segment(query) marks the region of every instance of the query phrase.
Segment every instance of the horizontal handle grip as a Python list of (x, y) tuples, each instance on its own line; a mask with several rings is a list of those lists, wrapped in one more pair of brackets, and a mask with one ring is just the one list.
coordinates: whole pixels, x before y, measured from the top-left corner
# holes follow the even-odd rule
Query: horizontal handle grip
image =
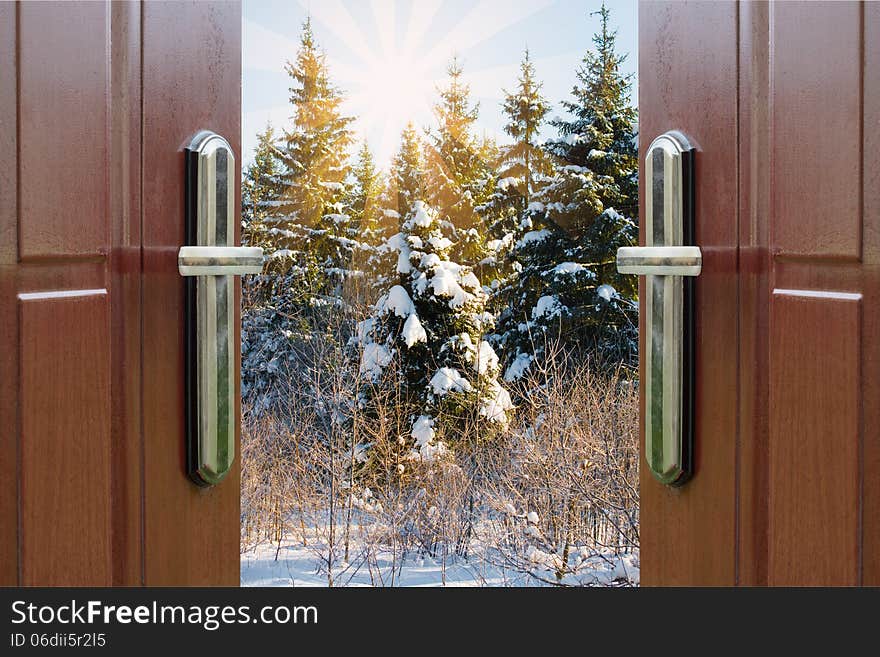
[(252, 274), (261, 273), (263, 266), (263, 250), (259, 247), (197, 246), (184, 246), (179, 249), (178, 260), (178, 268), (181, 276), (234, 275)]
[(651, 275), (697, 276), (701, 273), (702, 257), (700, 248), (696, 246), (650, 246), (646, 247), (622, 247), (617, 250), (617, 268), (619, 273), (626, 274)]

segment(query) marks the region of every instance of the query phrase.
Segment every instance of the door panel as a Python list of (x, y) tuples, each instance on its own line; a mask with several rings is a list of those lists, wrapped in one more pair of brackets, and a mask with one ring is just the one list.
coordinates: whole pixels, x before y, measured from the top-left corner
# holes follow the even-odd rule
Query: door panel
[(0, 152), (8, 155), (0, 158), (0, 310), (0, 412), (0, 418), (8, 430), (0, 432), (0, 586), (17, 584), (19, 575), (18, 552), (18, 361), (19, 356), (16, 270), (17, 266), (17, 159), (10, 155), (17, 152), (17, 99), (16, 6), (11, 3), (0, 3)]
[(43, 6), (39, 3), (22, 3), (19, 7), (19, 117), (21, 202), (18, 228), (19, 256), (22, 263), (37, 258), (86, 257), (106, 257), (109, 225), (107, 180), (110, 17), (110, 6), (106, 3), (62, 3)]
[[(177, 269), (177, 250), (184, 242), (184, 148), (200, 129), (211, 129), (227, 139), (238, 157), (235, 165), (240, 168), (240, 7), (234, 3), (144, 3), (143, 93), (144, 149), (144, 259), (143, 300), (144, 322), (144, 372), (145, 496), (146, 584), (167, 585), (183, 581), (197, 585), (238, 585), (240, 461), (219, 485), (203, 490), (187, 479), (184, 436), (183, 317), (184, 287)], [(240, 185), (236, 183), (236, 207), (240, 207)], [(240, 372), (240, 354), (236, 355), (235, 369)], [(180, 25), (186, 25), (185, 38), (181, 38)], [(241, 228), (236, 221), (236, 242)], [(241, 179), (238, 167), (233, 180)], [(237, 309), (241, 291), (236, 290)], [(239, 312), (234, 325), (240, 326)]]
[(111, 452), (117, 448), (112, 436), (112, 398), (132, 391), (111, 390), (110, 312), (120, 296), (111, 287), (107, 269), (112, 245), (110, 238), (109, 78), (110, 4), (92, 3), (78, 11), (73, 5), (61, 3), (8, 3), (2, 7), (3, 42), (12, 56), (3, 56), (2, 99), (12, 101), (2, 114), (2, 176), (0, 282), (2, 377), (2, 416), (6, 427), (0, 448), (4, 484), (0, 535), (3, 584), (111, 584), (112, 507)]
[[(645, 150), (658, 135), (670, 129), (681, 129), (696, 147), (696, 242), (703, 250), (703, 268), (696, 285), (695, 464), (693, 479), (682, 488), (671, 488), (656, 481), (646, 466), (641, 467), (640, 540), (641, 575), (643, 584), (732, 584), (734, 580), (735, 483), (737, 342), (735, 320), (736, 278), (736, 5), (731, 2), (693, 4), (641, 2), (639, 12), (640, 46), (639, 55), (640, 161), (644, 161)], [(645, 330), (641, 330), (640, 348), (644, 354)], [(640, 194), (642, 218), (644, 214), (644, 192)], [(644, 280), (640, 281), (640, 298), (644, 298)]]
[(140, 5), (135, 2), (113, 2), (111, 6), (111, 135), (110, 200), (112, 249), (110, 253), (110, 287), (114, 294), (111, 309), (111, 339), (113, 362), (111, 373), (113, 437), (112, 464), (112, 491), (113, 509), (112, 558), (114, 584), (136, 585), (143, 582), (142, 500), (143, 496), (143, 445), (141, 401), (142, 316), (141, 309), (141, 98), (141, 38)]
[(860, 179), (861, 164), (855, 155), (860, 149), (861, 6), (855, 2), (809, 3), (781, 2), (771, 4), (769, 11), (770, 71), (772, 209), (771, 244), (776, 255), (858, 260), (861, 256)]
[(0, 585), (236, 584), (238, 580), (238, 471), (212, 490), (200, 490), (186, 477), (183, 404), (183, 281), (177, 272), (176, 251), (183, 242), (183, 146), (203, 127), (218, 131), (238, 149), (240, 98), (240, 6), (236, 3), (0, 3), (0, 195), (0, 415), (7, 430), (0, 434)]
[(864, 506), (863, 483), (880, 472), (866, 467), (864, 440), (875, 440), (877, 399), (866, 392), (877, 387), (878, 325), (878, 243), (876, 230), (864, 230), (865, 222), (876, 226), (877, 218), (864, 214), (863, 114), (866, 97), (863, 92), (865, 7), (860, 3), (777, 3), (769, 6), (769, 141), (772, 148), (769, 172), (759, 160), (752, 164), (756, 175), (770, 175), (769, 247), (770, 322), (769, 327), (768, 489), (742, 492), (766, 496), (768, 545), (766, 584), (867, 584), (862, 570), (878, 556), (863, 549), (862, 522), (876, 515), (877, 508)]
[(106, 289), (19, 294), (19, 305), (20, 361), (22, 543), (21, 550), (22, 585), (38, 585), (45, 582), (69, 586), (111, 582), (110, 355), (108, 295)]
[[(697, 469), (692, 483), (677, 491), (665, 489), (642, 475), (642, 581), (647, 584), (739, 583), (749, 585), (880, 584), (880, 402), (880, 313), (880, 137), (880, 8), (874, 3), (747, 3), (645, 3), (640, 10), (640, 115), (643, 146), (665, 129), (680, 129), (697, 143), (697, 243), (703, 247), (703, 273), (697, 281)], [(713, 564), (704, 552), (720, 555)]]
[(769, 458), (769, 584), (813, 584), (818, 570), (825, 585), (852, 585), (858, 582), (859, 504), (859, 411), (861, 294), (783, 290), (776, 289), (771, 299), (770, 397)]

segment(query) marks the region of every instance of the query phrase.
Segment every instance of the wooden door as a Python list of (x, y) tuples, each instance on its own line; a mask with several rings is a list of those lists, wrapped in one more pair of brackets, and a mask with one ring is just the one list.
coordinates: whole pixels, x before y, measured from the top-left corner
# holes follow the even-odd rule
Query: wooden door
[(640, 144), (642, 152), (659, 133), (679, 128), (697, 145), (696, 242), (703, 250), (703, 269), (696, 286), (696, 358), (695, 477), (679, 490), (663, 486), (643, 466), (641, 481), (641, 555), (643, 584), (840, 585), (880, 585), (880, 245), (880, 5), (873, 3), (643, 3), (639, 9)]
[(239, 484), (237, 468), (215, 488), (199, 489), (188, 480), (185, 467), (184, 420), (183, 282), (177, 271), (177, 251), (184, 238), (184, 147), (201, 128), (225, 135), (238, 155), (240, 140), (240, 6), (236, 3), (0, 2), (0, 419), (0, 585), (153, 585), (238, 584)]

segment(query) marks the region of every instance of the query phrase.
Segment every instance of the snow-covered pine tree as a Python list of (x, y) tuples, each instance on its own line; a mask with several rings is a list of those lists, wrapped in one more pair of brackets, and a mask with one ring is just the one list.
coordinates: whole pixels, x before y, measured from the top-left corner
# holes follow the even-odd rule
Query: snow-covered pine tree
[(396, 230), (399, 226), (400, 220), (410, 214), (416, 200), (424, 198), (426, 191), (426, 174), (423, 153), (424, 145), (412, 122), (409, 122), (401, 134), (400, 146), (391, 163), (388, 181), (383, 201), (387, 216), (394, 219), (393, 225)]
[[(352, 171), (352, 183), (349, 188), (349, 197), (347, 202), (351, 218), (351, 230), (355, 232), (351, 265), (351, 271), (345, 286), (345, 297), (359, 306), (375, 298), (372, 293), (378, 275), (377, 264), (384, 259), (380, 248), (391, 233), (385, 225), (382, 208), (382, 196), (385, 183), (382, 173), (376, 166), (373, 155), (365, 140), (359, 149)], [(396, 221), (394, 227), (396, 233)]]
[[(558, 118), (550, 122), (559, 131), (559, 138), (548, 142), (547, 149), (563, 163), (571, 176), (578, 177), (580, 173), (577, 168), (589, 170), (592, 190), (599, 203), (599, 213), (590, 210), (593, 200), (588, 201), (585, 207), (557, 207), (549, 194), (546, 210), (551, 220), (558, 224), (575, 226), (575, 234), (591, 247), (591, 257), (598, 263), (595, 267), (599, 282), (613, 285), (619, 294), (632, 299), (636, 293), (636, 277), (619, 275), (613, 260), (617, 247), (634, 243), (637, 238), (638, 200), (638, 156), (635, 136), (637, 112), (630, 103), (631, 76), (622, 74), (621, 67), (627, 56), (616, 52), (616, 32), (609, 27), (610, 12), (604, 3), (597, 12), (601, 21), (600, 31), (593, 36), (594, 52), (587, 52), (577, 73), (578, 82), (572, 91), (573, 99), (562, 101), (571, 118)], [(575, 214), (563, 219), (558, 214)]]
[(382, 235), (387, 239), (376, 247), (368, 267), (375, 284), (375, 291), (377, 296), (397, 282), (399, 275), (397, 271), (398, 253), (393, 241), (389, 242), (387, 238), (397, 234), (400, 230), (403, 219), (411, 213), (416, 200), (424, 198), (426, 191), (426, 174), (423, 154), (424, 144), (412, 122), (409, 122), (402, 132), (399, 149), (392, 160), (386, 186), (381, 199), (382, 213), (381, 219)]
[[(290, 358), (290, 337), (303, 326), (290, 309), (307, 306), (309, 281), (317, 278), (317, 271), (298, 266), (287, 270), (283, 277), (272, 272), (244, 276), (242, 280), (242, 394), (251, 401), (258, 412), (271, 405), (277, 392), (276, 383), (283, 380)], [(274, 224), (273, 217), (278, 211), (279, 197), (278, 177), (281, 169), (277, 151), (277, 136), (271, 125), (267, 125), (265, 131), (259, 134), (253, 160), (243, 173), (242, 196), (242, 244), (262, 246), (268, 255), (281, 250), (285, 233)], [(269, 263), (282, 261), (286, 258), (274, 258)]]
[(552, 171), (552, 163), (546, 152), (537, 143), (539, 132), (550, 109), (549, 103), (541, 93), (542, 84), (536, 78), (534, 66), (527, 48), (520, 65), (520, 74), (514, 92), (504, 91), (503, 111), (507, 120), (503, 129), (513, 140), (512, 144), (502, 147), (498, 171), (498, 179), (510, 181), (504, 186), (515, 194), (511, 202), (520, 216), (527, 208), (536, 185), (536, 178), (547, 175)]
[(587, 53), (577, 73), (578, 84), (573, 88), (573, 100), (562, 103), (571, 116), (550, 121), (559, 130), (559, 138), (548, 142), (547, 149), (556, 158), (556, 172), (541, 189), (535, 190), (520, 224), (522, 232), (516, 243), (514, 256), (522, 268), (517, 278), (500, 292), (506, 308), (500, 315), (497, 343), (502, 347), (507, 381), (519, 377), (534, 359), (542, 356), (547, 339), (561, 338), (570, 344), (590, 350), (610, 362), (635, 361), (637, 316), (634, 301), (637, 291), (634, 279), (616, 273), (615, 257), (618, 247), (634, 243), (637, 236), (637, 156), (634, 136), (636, 113), (629, 103), (629, 78), (619, 71), (625, 57), (615, 52), (615, 32), (609, 30), (609, 10), (603, 5), (600, 11), (601, 29), (593, 38), (596, 51)]
[[(286, 262), (289, 266), (291, 259), (286, 256), (290, 232), (277, 226), (281, 192), (280, 177), (282, 169), (278, 148), (278, 136), (271, 124), (267, 124), (266, 129), (257, 135), (258, 142), (254, 154), (254, 159), (248, 166), (243, 174), (242, 193), (242, 244), (261, 246), (270, 259), (264, 274), (243, 277), (243, 287), (247, 303), (255, 306), (277, 294), (291, 282), (277, 277), (278, 272), (272, 265)], [(294, 286), (298, 290), (304, 286)]]
[(390, 242), (399, 254), (397, 268), (399, 282), (388, 289), (375, 304), (373, 316), (362, 324), (359, 333), (361, 372), (372, 382), (365, 395), (368, 401), (373, 386), (400, 386), (411, 415), (412, 457), (430, 461), (443, 454), (468, 422), (485, 422), (484, 436), (505, 426), (512, 406), (509, 394), (498, 381), (499, 369), (497, 355), (483, 336), (493, 328), (493, 316), (486, 311), (487, 296), (472, 269), (449, 260), (453, 244), (445, 233), (437, 212), (421, 201), (415, 201), (412, 210)]
[(306, 266), (311, 259), (329, 275), (325, 292), (332, 292), (338, 286), (340, 275), (348, 267), (355, 234), (346, 204), (348, 179), (350, 172), (348, 158), (353, 139), (350, 124), (355, 120), (342, 114), (343, 93), (331, 82), (325, 56), (314, 39), (310, 18), (303, 25), (297, 58), (285, 66), (291, 79), (290, 100), (294, 110), (291, 127), (285, 131), (278, 147), (278, 156), (283, 167), (280, 177), (280, 198), (274, 222), (282, 237), (280, 254), (287, 257), (277, 269), (282, 273), (287, 267)]
[[(266, 129), (257, 135), (258, 142), (254, 152), (254, 159), (243, 172), (242, 191), (242, 244), (261, 246), (266, 254), (271, 254), (281, 248), (280, 241), (282, 237), (272, 218), (278, 211), (280, 192), (279, 178), (281, 167), (277, 149), (277, 135), (271, 124), (267, 124)], [(274, 282), (270, 275), (247, 275), (243, 279), (243, 288), (246, 294), (246, 301), (252, 304), (260, 297), (264, 298), (272, 294)]]
[(512, 143), (500, 147), (496, 167), (495, 190), (486, 203), (476, 208), (489, 228), (491, 239), (486, 245), (490, 253), (484, 262), (483, 271), (503, 283), (515, 272), (515, 260), (511, 257), (516, 240), (521, 236), (521, 221), (535, 190), (552, 171), (552, 159), (538, 143), (538, 134), (550, 108), (548, 101), (541, 94), (542, 84), (536, 79), (534, 66), (526, 49), (520, 65), (520, 73), (515, 90), (511, 92), (505, 91), (502, 107), (506, 120), (504, 130), (513, 139)]
[(373, 155), (365, 140), (357, 154), (356, 162), (352, 170), (353, 184), (350, 190), (351, 195), (349, 202), (352, 226), (362, 235), (369, 235), (379, 229), (381, 210), (381, 196), (384, 184), (382, 173), (376, 167)]
[(472, 132), (479, 113), (479, 104), (470, 102), (470, 88), (462, 79), (463, 70), (457, 58), (453, 58), (447, 70), (448, 82), (439, 89), (440, 100), (433, 108), (438, 126), (428, 134), (428, 145), (425, 156), (428, 175), (427, 200), (439, 213), (442, 221), (450, 223), (458, 233), (455, 256), (464, 262), (477, 263), (485, 254), (486, 232), (474, 207), (483, 204), (492, 193), (494, 176), (492, 165), (496, 155), (494, 143), (489, 138), (478, 139)]
[(244, 171), (242, 186), (242, 243), (247, 244), (257, 244), (271, 248), (273, 237), (269, 232), (264, 218), (278, 210), (279, 186), (278, 176), (281, 169), (276, 150), (276, 136), (273, 126), (269, 122), (263, 132), (257, 134), (258, 142), (254, 152), (254, 158)]
[[(263, 246), (267, 253), (267, 264), (257, 283), (261, 293), (251, 299), (242, 327), (242, 394), (250, 399), (256, 410), (267, 408), (284, 396), (298, 366), (297, 343), (301, 351), (314, 329), (327, 325), (325, 319), (341, 305), (342, 285), (350, 272), (353, 251), (359, 245), (347, 206), (349, 173), (348, 150), (353, 141), (350, 126), (353, 119), (341, 114), (342, 93), (332, 84), (324, 55), (316, 43), (310, 21), (304, 23), (295, 61), (287, 63), (286, 70), (291, 79), (290, 100), (293, 109), (292, 124), (270, 150), (278, 166), (271, 177), (278, 182), (270, 202), (263, 204), (265, 211), (259, 231), (251, 231), (249, 239), (254, 245)], [(265, 146), (268, 151), (272, 140), (267, 138)]]

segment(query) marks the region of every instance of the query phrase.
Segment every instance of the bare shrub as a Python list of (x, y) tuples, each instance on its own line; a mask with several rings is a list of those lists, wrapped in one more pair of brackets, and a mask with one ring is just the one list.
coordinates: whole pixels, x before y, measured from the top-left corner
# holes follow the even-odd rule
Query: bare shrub
[(272, 413), (244, 413), (242, 436), (242, 550), (268, 541), (280, 548), (285, 540), (314, 550), (316, 566), (330, 585), (345, 585), (358, 570), (367, 569), (374, 585), (396, 585), (406, 559), (426, 555), (440, 564), (444, 579), (448, 562), (478, 558), (532, 582), (559, 585), (605, 583), (590, 580), (590, 564), (638, 549), (638, 398), (635, 383), (621, 371), (608, 373), (557, 347), (514, 386), (517, 405), (513, 421), (491, 440), (484, 440), (480, 422), (467, 423), (447, 457), (425, 462), (412, 455), (412, 414), (394, 386), (378, 386), (367, 413), (359, 402), (364, 384), (355, 358), (345, 345), (329, 338), (300, 356), (309, 365), (296, 373), (282, 403)]
[(621, 376), (621, 372), (599, 373), (587, 362), (579, 362), (557, 348), (519, 383), (518, 423), (509, 430), (506, 447), (508, 462), (502, 466), (494, 465), (482, 479), (490, 510), (485, 540), (497, 548), (493, 556), (506, 566), (543, 580), (551, 573), (552, 583), (561, 584), (570, 576), (575, 577), (588, 559), (631, 551), (638, 547), (638, 394), (633, 382)]

